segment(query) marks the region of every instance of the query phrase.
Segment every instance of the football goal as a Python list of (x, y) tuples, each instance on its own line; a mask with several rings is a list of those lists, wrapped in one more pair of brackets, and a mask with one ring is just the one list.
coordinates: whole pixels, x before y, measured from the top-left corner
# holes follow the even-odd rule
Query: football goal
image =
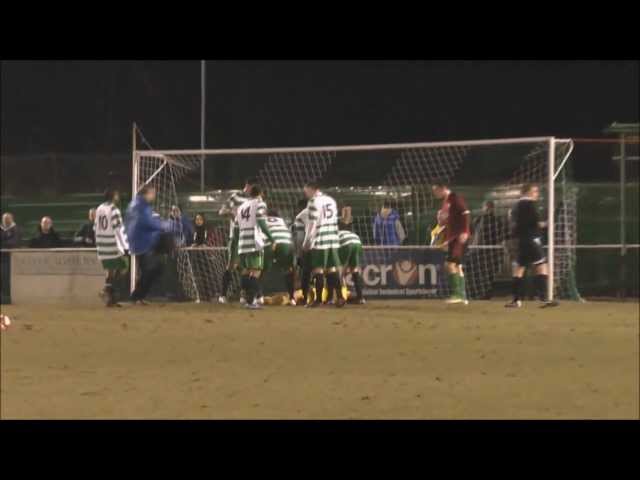
[[(574, 277), (577, 215), (577, 190), (571, 180), (570, 160), (573, 144), (572, 140), (549, 137), (484, 140), (310, 147), (185, 150), (133, 150), (132, 194), (149, 184), (156, 187), (158, 193), (154, 209), (166, 218), (175, 204), (191, 215), (208, 204), (208, 211), (215, 212), (225, 202), (229, 187), (222, 176), (207, 179), (204, 193), (199, 192), (201, 163), (217, 172), (223, 164), (240, 170), (244, 177), (256, 177), (266, 191), (266, 203), (289, 223), (295, 219), (304, 184), (309, 181), (317, 181), (324, 192), (334, 197), (340, 208), (350, 206), (351, 218), (342, 218), (365, 244), (365, 287), (382, 295), (384, 288), (409, 291), (419, 296), (445, 297), (448, 293), (438, 260), (444, 253), (430, 246), (430, 236), (441, 201), (432, 197), (431, 184), (436, 181), (447, 181), (453, 191), (463, 195), (472, 213), (473, 230), (464, 262), (469, 298), (484, 298), (490, 293), (496, 281), (509, 275), (513, 250), (510, 238), (510, 210), (520, 196), (520, 190), (524, 183), (537, 183), (541, 189), (540, 214), (547, 224), (543, 238), (550, 270), (548, 286), (550, 298), (578, 298)], [(175, 252), (179, 283), (186, 297), (194, 301), (208, 301), (220, 294), (221, 277), (227, 262), (227, 250), (221, 243), (213, 246), (181, 247)], [(389, 215), (397, 219), (400, 238), (391, 242), (382, 240), (375, 218)], [(136, 275), (136, 264), (132, 261), (132, 285)], [(228, 230), (229, 222), (216, 218)], [(418, 268), (421, 260), (427, 267)]]

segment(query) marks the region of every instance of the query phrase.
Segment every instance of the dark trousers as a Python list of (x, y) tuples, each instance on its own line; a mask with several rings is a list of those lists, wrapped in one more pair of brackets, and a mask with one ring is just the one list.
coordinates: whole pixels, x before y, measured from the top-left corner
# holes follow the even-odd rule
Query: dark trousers
[(140, 273), (135, 289), (131, 295), (131, 299), (134, 301), (144, 299), (155, 282), (162, 276), (163, 268), (162, 255), (154, 251), (150, 251), (144, 254), (136, 256)]

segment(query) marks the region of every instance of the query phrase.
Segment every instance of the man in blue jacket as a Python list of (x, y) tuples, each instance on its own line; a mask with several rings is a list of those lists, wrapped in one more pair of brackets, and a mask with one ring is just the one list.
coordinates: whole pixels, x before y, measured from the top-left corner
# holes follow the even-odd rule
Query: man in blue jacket
[(163, 267), (161, 255), (170, 249), (171, 232), (171, 223), (166, 220), (162, 220), (158, 215), (153, 213), (152, 205), (156, 197), (155, 187), (148, 185), (142, 188), (127, 208), (125, 219), (125, 228), (128, 236), (131, 255), (135, 255), (140, 269), (140, 275), (130, 299), (136, 303), (145, 304), (144, 300), (153, 284), (162, 274)]
[(400, 245), (406, 237), (404, 229), (400, 220), (400, 216), (397, 210), (393, 209), (389, 201), (385, 201), (382, 208), (375, 218), (373, 224), (373, 240), (376, 245)]

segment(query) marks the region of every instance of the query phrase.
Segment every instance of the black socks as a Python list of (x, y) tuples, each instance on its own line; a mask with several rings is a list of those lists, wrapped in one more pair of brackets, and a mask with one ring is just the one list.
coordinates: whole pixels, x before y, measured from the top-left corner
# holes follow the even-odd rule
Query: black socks
[(248, 275), (244, 275), (241, 279), (241, 287), (245, 292), (245, 296), (247, 303), (252, 304), (256, 299), (256, 297), (260, 289), (259, 283), (257, 278)]
[[(231, 282), (232, 276), (231, 272), (229, 270), (225, 270), (222, 280), (222, 296), (226, 296), (228, 291), (229, 286)], [(244, 284), (242, 284), (242, 288), (245, 289)]]
[(352, 278), (358, 299), (362, 299), (363, 297), (362, 289), (363, 285), (363, 280), (361, 275), (360, 272), (353, 272), (352, 274)]
[(294, 298), (294, 273), (292, 272), (288, 272), (285, 276), (285, 282), (287, 290), (287, 292), (289, 295), (290, 300)]
[(342, 291), (341, 285), (340, 276), (338, 272), (330, 272), (326, 274), (327, 282), (327, 287), (329, 300), (331, 300), (333, 296), (334, 290), (336, 294), (336, 299), (342, 299)]
[(324, 275), (321, 273), (315, 273), (313, 276), (313, 282), (315, 294), (315, 303), (322, 303), (322, 293), (324, 285)]
[(524, 277), (512, 277), (512, 293), (514, 301), (523, 300), (524, 296)]
[[(547, 299), (547, 286), (548, 276), (545, 274), (539, 274), (534, 276), (534, 287), (536, 296), (539, 300), (544, 301)], [(512, 285), (512, 292), (514, 301), (520, 300), (524, 300), (525, 296), (525, 280), (523, 276), (522, 278), (516, 277), (512, 277), (513, 282)]]
[(548, 276), (545, 274), (539, 274), (534, 277), (535, 292), (541, 302), (547, 300), (547, 284)]

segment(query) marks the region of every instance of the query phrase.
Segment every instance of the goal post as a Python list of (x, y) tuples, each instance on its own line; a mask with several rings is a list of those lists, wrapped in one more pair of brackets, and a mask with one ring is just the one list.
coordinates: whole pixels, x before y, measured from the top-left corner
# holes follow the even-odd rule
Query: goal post
[[(154, 210), (165, 218), (175, 204), (190, 216), (202, 210), (224, 232), (215, 244), (202, 248), (181, 246), (176, 253), (179, 282), (186, 296), (194, 301), (211, 300), (220, 294), (220, 279), (226, 267), (227, 257), (224, 238), (229, 236), (228, 221), (217, 216), (218, 209), (227, 199), (229, 185), (225, 178), (209, 179), (204, 192), (200, 191), (200, 167), (203, 162), (220, 162), (242, 173), (242, 177), (257, 177), (266, 192), (266, 202), (288, 222), (293, 221), (305, 182), (317, 181), (324, 191), (335, 198), (340, 208), (352, 206), (352, 230), (360, 236), (365, 247), (365, 263), (390, 266), (396, 281), (402, 282), (404, 277), (394, 272), (403, 265), (409, 268), (422, 261), (434, 265), (437, 252), (429, 244), (428, 237), (441, 202), (433, 197), (430, 186), (437, 181), (445, 181), (465, 197), (472, 213), (473, 231), (464, 263), (469, 295), (473, 298), (483, 298), (490, 294), (496, 281), (509, 277), (514, 246), (510, 240), (509, 213), (524, 183), (535, 183), (541, 187), (540, 214), (547, 220), (546, 247), (549, 272), (548, 297), (578, 298), (574, 278), (577, 213), (577, 189), (570, 179), (570, 158), (573, 147), (572, 140), (552, 137), (527, 137), (505, 139), (360, 145), (271, 148), (143, 150), (133, 150), (132, 190), (133, 196), (146, 184), (154, 185), (158, 193)], [(399, 227), (406, 234), (402, 244), (381, 244), (376, 218), (390, 211), (398, 219)], [(434, 297), (448, 295), (446, 282), (439, 282), (437, 286), (431, 285)], [(131, 263), (132, 289), (136, 278), (135, 262)], [(380, 282), (371, 271), (371, 283)], [(407, 282), (419, 282), (412, 277)]]
[(547, 296), (550, 301), (554, 299), (555, 293), (554, 282), (555, 284), (554, 271), (555, 260), (554, 258), (555, 248), (554, 242), (555, 236), (555, 157), (556, 143), (555, 138), (549, 138), (548, 152), (547, 195), (547, 241), (548, 249), (547, 253), (548, 269)]

